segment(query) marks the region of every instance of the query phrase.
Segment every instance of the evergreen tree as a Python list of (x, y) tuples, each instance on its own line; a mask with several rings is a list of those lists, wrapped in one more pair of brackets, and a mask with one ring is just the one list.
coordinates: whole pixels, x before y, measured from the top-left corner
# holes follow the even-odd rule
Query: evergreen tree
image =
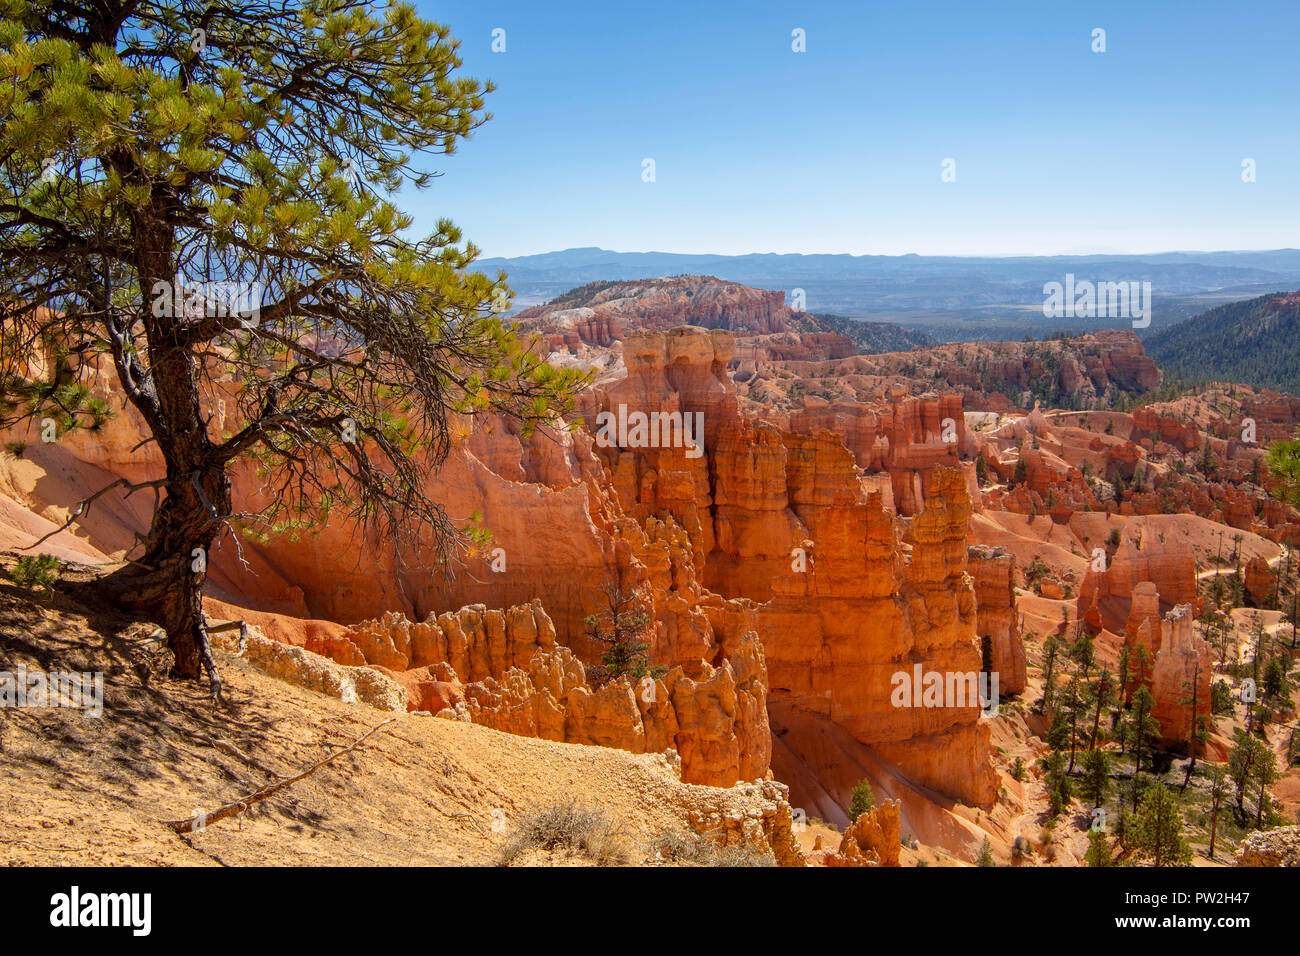
[(1039, 712), (1043, 713), (1052, 708), (1056, 689), (1055, 684), (1057, 666), (1064, 648), (1064, 643), (1058, 635), (1053, 634), (1048, 636), (1044, 641), (1042, 670), (1044, 685), (1043, 695), (1039, 703)]
[(1101, 807), (1110, 794), (1111, 788), (1110, 774), (1111, 769), (1109, 756), (1104, 751), (1093, 749), (1085, 753), (1083, 763), (1083, 772), (1080, 784), (1080, 793), (1092, 803), (1094, 807)]
[(1060, 709), (1064, 714), (1068, 725), (1069, 761), (1066, 773), (1073, 773), (1079, 739), (1079, 725), (1081, 719), (1086, 719), (1087, 704), (1080, 690), (1080, 684), (1077, 677), (1071, 677), (1063, 690)]
[(1098, 740), (1102, 710), (1114, 704), (1116, 687), (1115, 680), (1108, 669), (1103, 668), (1099, 673), (1096, 681), (1090, 687), (1090, 698), (1093, 710), (1093, 718), (1088, 743), (1089, 749), (1095, 749)]
[(1151, 693), (1145, 686), (1141, 686), (1134, 695), (1128, 716), (1125, 732), (1134, 754), (1135, 762), (1135, 773), (1141, 770), (1144, 755), (1151, 752), (1160, 734), (1159, 724), (1151, 714), (1154, 707), (1154, 699)]
[(1274, 441), (1269, 448), (1267, 463), (1271, 475), (1277, 484), (1274, 494), (1279, 498), (1300, 509), (1300, 429), (1292, 440)]
[(607, 646), (600, 659), (605, 672), (601, 677), (600, 683), (626, 676), (635, 682), (646, 676), (660, 677), (666, 669), (652, 667), (648, 654), (649, 643), (641, 639), (651, 621), (651, 616), (643, 610), (637, 609), (637, 594), (615, 580), (605, 582), (599, 589), (600, 604), (597, 610), (585, 618), (586, 628), (585, 636), (595, 642)]
[(1210, 839), (1208, 853), (1210, 859), (1214, 860), (1215, 845), (1217, 834), (1218, 817), (1224, 801), (1228, 795), (1230, 782), (1227, 772), (1223, 766), (1215, 765), (1210, 769)]
[(1243, 728), (1238, 728), (1234, 734), (1233, 744), (1230, 750), (1227, 773), (1235, 786), (1237, 817), (1243, 825), (1246, 821), (1245, 798), (1261, 774), (1260, 767), (1266, 760), (1266, 755), (1271, 757), (1271, 751), (1266, 744)]
[(1133, 823), (1132, 844), (1136, 850), (1149, 856), (1156, 867), (1186, 864), (1191, 861), (1191, 850), (1182, 835), (1183, 817), (1174, 799), (1165, 786), (1156, 784), (1147, 788)]
[(1272, 748), (1265, 744), (1259, 750), (1260, 758), (1255, 766), (1254, 779), (1257, 790), (1257, 809), (1255, 825), (1261, 828), (1264, 824), (1264, 816), (1269, 803), (1269, 797), (1266, 788), (1277, 781), (1277, 775), (1276, 756)]
[(1060, 750), (1053, 750), (1045, 760), (1045, 782), (1049, 800), (1049, 812), (1053, 817), (1058, 816), (1067, 808), (1072, 797), (1071, 780), (1065, 770), (1065, 756)]
[(869, 812), (874, 807), (874, 794), (868, 780), (864, 777), (853, 787), (848, 815), (851, 822), (855, 821), (861, 814)]
[(1109, 837), (1102, 829), (1091, 829), (1089, 833), (1089, 844), (1085, 856), (1085, 862), (1090, 867), (1105, 867), (1113, 865)]
[[(165, 630), (179, 676), (196, 679), (206, 669), (216, 697), (221, 688), (208, 647), (200, 599), (211, 552), (228, 535), (293, 534), (318, 528), (332, 507), (364, 538), (391, 542), (401, 563), (442, 567), (464, 551), (464, 535), (425, 491), (427, 477), (448, 455), (455, 413), (497, 412), (521, 421), (525, 432), (569, 408), (582, 373), (554, 369), (499, 322), (510, 297), (503, 280), (469, 271), (478, 251), (445, 219), (424, 239), (407, 238), (412, 219), (387, 200), (403, 184), (423, 189), (435, 176), (412, 159), (447, 153), (485, 121), (484, 96), (491, 88), (459, 74), (460, 60), (446, 28), (420, 19), (410, 4), (331, 0), (254, 0), (226, 5), (170, 0), (5, 0), (0, 6), (0, 289), (0, 427), (52, 413), (64, 426), (101, 421), (106, 409), (85, 398), (100, 366), (114, 370), (109, 383), (141, 416), (166, 476), (146, 483), (122, 479), (98, 489), (72, 512), (80, 520), (105, 496), (150, 489), (158, 496), (149, 533), (117, 571), (66, 590), (149, 618)], [(241, 461), (265, 472), (264, 511), (250, 516), (233, 511), (230, 472)], [(26, 365), (33, 354), (52, 357), (38, 373)]]
[(1202, 676), (1199, 660), (1194, 664), (1192, 681), (1184, 681), (1184, 688), (1190, 692), (1186, 697), (1179, 700), (1180, 705), (1188, 707), (1192, 717), (1189, 724), (1188, 743), (1189, 760), (1183, 784), (1185, 790), (1195, 769), (1197, 751), (1209, 737), (1213, 719), (1210, 715), (1200, 713), (1200, 705), (1205, 691), (1201, 688)]

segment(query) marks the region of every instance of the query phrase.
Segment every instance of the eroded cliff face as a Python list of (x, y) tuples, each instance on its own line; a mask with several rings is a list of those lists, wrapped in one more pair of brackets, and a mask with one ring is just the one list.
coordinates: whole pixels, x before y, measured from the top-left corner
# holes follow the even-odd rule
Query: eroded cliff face
[(784, 303), (785, 292), (754, 288), (708, 276), (681, 276), (617, 282), (595, 283), (572, 291), (563, 301), (524, 310), (515, 317), (523, 327), (543, 333), (549, 349), (611, 344), (634, 330), (663, 332), (684, 325), (758, 335), (788, 332), (793, 312)]
[[(987, 806), (995, 799), (996, 783), (976, 700), (964, 706), (896, 708), (891, 702), (894, 676), (920, 662), (927, 671), (973, 673), (981, 669), (975, 591), (966, 570), (966, 524), (972, 505), (963, 473), (930, 466), (924, 503), (907, 531), (885, 507), (877, 481), (862, 475), (859, 463), (840, 435), (824, 429), (807, 433), (740, 416), (724, 367), (732, 351), (729, 336), (698, 329), (633, 337), (624, 346), (625, 379), (597, 388), (602, 409), (623, 406), (703, 414), (703, 455), (691, 460), (684, 449), (620, 448), (602, 451), (625, 509), (671, 514), (691, 535), (706, 585), (723, 596), (758, 601), (758, 631), (765, 646), (773, 703), (840, 725), (918, 782), (967, 802)], [(814, 748), (787, 734), (782, 741), (817, 769)], [(926, 411), (924, 404), (909, 399), (897, 419), (919, 423)], [(937, 402), (929, 412), (936, 433), (942, 408)], [(692, 496), (668, 490), (694, 488)]]
[(344, 637), (368, 663), (384, 668), (407, 689), (410, 709), (467, 720), (506, 732), (566, 742), (614, 747), (635, 753), (675, 751), (680, 758), (683, 781), (722, 786), (765, 778), (770, 760), (770, 735), (766, 710), (767, 673), (761, 645), (753, 631), (744, 635), (728, 658), (715, 667), (706, 663), (695, 680), (678, 665), (659, 678), (613, 680), (594, 686), (588, 680), (587, 668), (572, 650), (556, 642), (556, 631), (538, 600), (528, 604), (497, 611), (477, 604), (414, 623), (394, 612), (353, 627)]
[(1159, 724), (1162, 742), (1169, 746), (1188, 742), (1196, 720), (1204, 730), (1212, 726), (1210, 685), (1214, 676), (1212, 649), (1208, 642), (1194, 632), (1192, 607), (1183, 603), (1170, 611), (1161, 621), (1161, 645), (1155, 657), (1152, 678), (1152, 692), (1155, 699), (1153, 715)]
[(1140, 583), (1147, 582), (1155, 586), (1161, 607), (1170, 608), (1179, 603), (1198, 605), (1195, 558), (1190, 548), (1174, 538), (1166, 543), (1143, 539), (1141, 544), (1126, 535), (1107, 561), (1104, 571), (1094, 571), (1090, 565), (1082, 583), (1077, 603), (1078, 614), (1095, 630), (1106, 629), (1118, 633), (1125, 631)]
[(1015, 599), (1015, 557), (1005, 549), (985, 546), (969, 546), (968, 551), (968, 570), (974, 583), (977, 605), (977, 633), (981, 641), (988, 640), (992, 670), (999, 675), (999, 693), (1017, 694), (1025, 689), (1027, 676), (1026, 656)]
[[(462, 710), (479, 722), (517, 732), (640, 750), (677, 749), (687, 779), (718, 784), (767, 774), (771, 745), (766, 706), (769, 694), (810, 719), (834, 722), (917, 783), (973, 804), (991, 804), (997, 789), (976, 701), (953, 707), (893, 708), (891, 677), (919, 663), (928, 671), (979, 671), (976, 595), (966, 568), (965, 524), (972, 508), (965, 476), (938, 463), (954, 462), (965, 435), (960, 408), (949, 399), (890, 396), (867, 419), (857, 413), (762, 420), (744, 417), (727, 369), (735, 344), (728, 331), (686, 328), (625, 335), (618, 370), (589, 392), (585, 427), (520, 436), (504, 421), (467, 422), (427, 491), (458, 524), (476, 524), (492, 534), (489, 545), (458, 573), (434, 573), (338, 521), (301, 540), (223, 541), (210, 555), (210, 587), (218, 597), (298, 617), (351, 623), (395, 612), (402, 617), (331, 636), (312, 649), (351, 666), (367, 662), (400, 677), (420, 709)], [(600, 587), (614, 583), (650, 616), (645, 635), (653, 664), (669, 669), (650, 692), (613, 683), (594, 688), (585, 673), (603, 650), (587, 638), (585, 618), (599, 608)], [(646, 443), (598, 441), (597, 415), (630, 411), (702, 418), (698, 440)], [(234, 473), (236, 509), (255, 510), (268, 492), (251, 467)], [(135, 447), (144, 431), (128, 411), (112, 423), (110, 450)], [(821, 757), (795, 735), (784, 741), (816, 775)], [(901, 497), (914, 512), (909, 528), (891, 506)], [(153, 465), (145, 450), (130, 463), (145, 477)]]
[(845, 831), (838, 850), (824, 854), (823, 863), (829, 867), (859, 867), (870, 866), (899, 867), (900, 847), (900, 811), (897, 801), (887, 801), (858, 816)]

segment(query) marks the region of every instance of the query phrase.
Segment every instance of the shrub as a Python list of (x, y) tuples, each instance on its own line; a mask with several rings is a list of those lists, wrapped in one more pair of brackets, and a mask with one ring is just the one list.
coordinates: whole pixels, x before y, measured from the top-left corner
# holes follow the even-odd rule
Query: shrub
[(862, 814), (870, 811), (874, 805), (874, 794), (867, 779), (863, 777), (853, 789), (848, 814), (851, 823)]
[(711, 835), (685, 831), (673, 831), (659, 837), (652, 845), (652, 854), (663, 863), (687, 866), (718, 867), (774, 867), (777, 861), (769, 850), (747, 844), (722, 847)]
[(6, 576), (18, 586), (26, 589), (33, 590), (39, 587), (51, 593), (57, 580), (57, 572), (60, 566), (59, 558), (46, 554), (31, 556), (22, 556), (16, 562), (13, 568), (8, 571)]
[(499, 850), (495, 865), (510, 866), (529, 850), (552, 852), (562, 850), (583, 856), (596, 865), (616, 865), (628, 862), (629, 857), (625, 839), (609, 822), (602, 811), (589, 809), (574, 800), (566, 800), (533, 810), (518, 822)]

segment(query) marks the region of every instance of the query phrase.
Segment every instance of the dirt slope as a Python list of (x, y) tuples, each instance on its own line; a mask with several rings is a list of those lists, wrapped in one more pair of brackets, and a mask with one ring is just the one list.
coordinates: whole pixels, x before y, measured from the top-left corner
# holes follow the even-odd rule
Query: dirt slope
[[(688, 829), (688, 816), (753, 820), (773, 803), (752, 784), (725, 790), (681, 784), (664, 758), (514, 736), (466, 723), (412, 714), (396, 715), (316, 694), (266, 676), (232, 654), (218, 654), (230, 709), (215, 712), (203, 688), (162, 677), (166, 658), (145, 627), (111, 614), (93, 614), (59, 596), (37, 603), (15, 588), (0, 585), (0, 669), (105, 671), (105, 712), (98, 720), (69, 709), (0, 709), (0, 864), (160, 865), (385, 865), (490, 863), (515, 821), (530, 809), (572, 797), (602, 811), (624, 835), (634, 863), (646, 860), (655, 837)], [(186, 817), (237, 799), (280, 777), (293, 776), (394, 715), (396, 719), (363, 746), (243, 814), (182, 838), (159, 821)]]

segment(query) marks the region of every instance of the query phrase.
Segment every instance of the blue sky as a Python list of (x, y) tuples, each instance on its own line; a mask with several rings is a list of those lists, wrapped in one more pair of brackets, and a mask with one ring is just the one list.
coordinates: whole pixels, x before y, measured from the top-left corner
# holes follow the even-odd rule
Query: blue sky
[[(1300, 244), (1300, 2), (1271, 2), (984, 2), (899, 2), (591, 3), (416, 0), (424, 17), (450, 25), (469, 74), (497, 82), (488, 107), (495, 117), (451, 156), (427, 162), (445, 174), (429, 191), (399, 197), (426, 230), (438, 216), (451, 217), (488, 256), (516, 256), (583, 245), (619, 250), (739, 254), (751, 252), (1000, 255), (1294, 247)], [(1257, 182), (1242, 183), (1241, 163), (1255, 159)], [(805, 30), (807, 53), (791, 51), (793, 29)], [(491, 52), (493, 29), (505, 29), (506, 52)], [(956, 182), (941, 182), (942, 161), (955, 159)], [(1092, 52), (1094, 28), (1106, 30), (1106, 53)], [(656, 182), (642, 181), (644, 158), (655, 160)]]

